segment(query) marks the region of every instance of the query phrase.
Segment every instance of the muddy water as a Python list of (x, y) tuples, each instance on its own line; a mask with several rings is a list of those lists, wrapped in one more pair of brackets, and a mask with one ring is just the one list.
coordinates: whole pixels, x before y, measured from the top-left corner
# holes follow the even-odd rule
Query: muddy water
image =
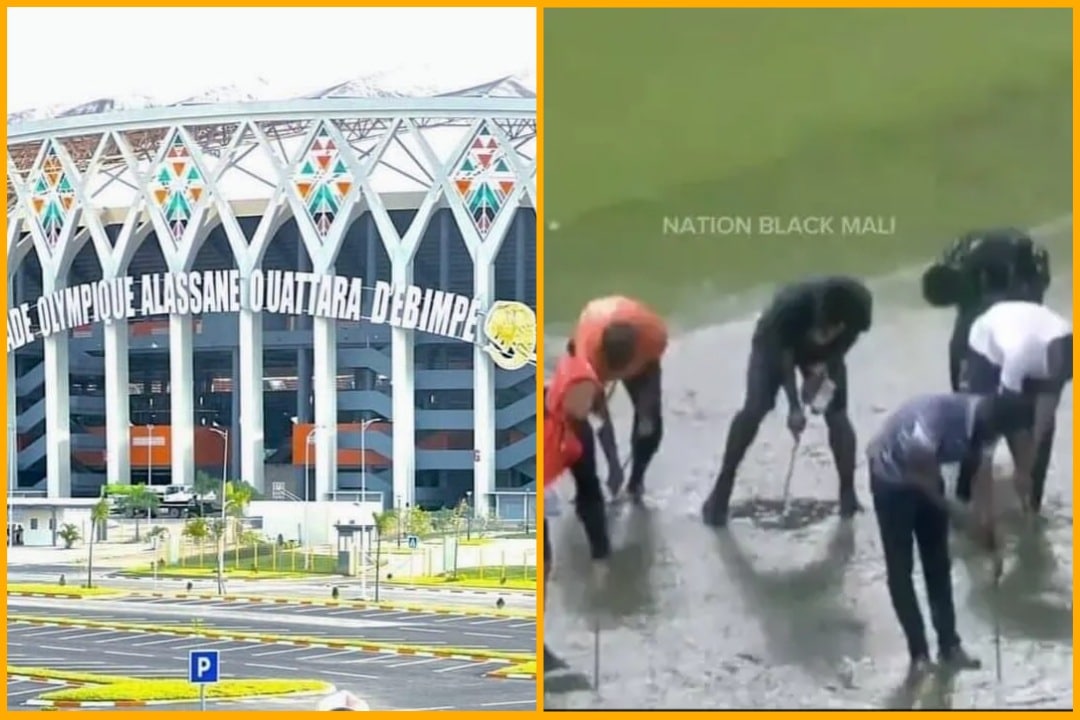
[[(780, 517), (779, 500), (793, 444), (783, 425), (783, 400), (764, 424), (740, 471), (728, 529), (715, 531), (700, 523), (700, 507), (718, 470), (727, 426), (740, 401), (752, 319), (689, 332), (675, 342), (665, 364), (666, 438), (647, 480), (647, 508), (613, 510), (613, 540), (617, 549), (606, 588), (591, 587), (585, 538), (576, 519), (566, 514), (552, 528), (557, 558), (544, 627), (549, 644), (582, 671), (593, 673), (595, 633), (599, 629), (600, 690), (546, 696), (545, 707), (558, 708), (1072, 708), (1072, 398), (1063, 399), (1042, 524), (1032, 529), (1010, 520), (1004, 580), (995, 592), (988, 563), (959, 537), (954, 540), (954, 579), (959, 631), (969, 651), (983, 660), (983, 669), (925, 683), (913, 697), (902, 688), (907, 665), (906, 647), (887, 594), (880, 542), (872, 512), (842, 524), (835, 515), (837, 484), (822, 422), (812, 420), (796, 458), (788, 516)], [(854, 349), (849, 360), (852, 414), (862, 447), (888, 411), (913, 394), (947, 389), (946, 346), (952, 316), (920, 306), (911, 276), (876, 284), (875, 327)], [(1049, 304), (1071, 316), (1071, 277), (1056, 278)], [(621, 439), (628, 433), (629, 408), (619, 392), (614, 405)], [(918, 565), (916, 582), (932, 645), (934, 640)], [(857, 484), (864, 504), (870, 506), (865, 469), (860, 462)], [(995, 673), (995, 623), (1000, 631), (1001, 683)], [(1000, 452), (1001, 475), (1008, 472), (1007, 453)]]

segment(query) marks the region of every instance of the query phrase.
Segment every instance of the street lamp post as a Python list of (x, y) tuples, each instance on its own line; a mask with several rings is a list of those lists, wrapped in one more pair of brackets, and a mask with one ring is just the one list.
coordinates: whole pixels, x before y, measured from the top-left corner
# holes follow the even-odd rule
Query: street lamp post
[(224, 447), (224, 455), (222, 469), (221, 494), (220, 498), (221, 510), (221, 536), (219, 540), (217, 564), (217, 583), (219, 595), (224, 595), (225, 591), (224, 580), (224, 565), (225, 543), (227, 531), (227, 479), (229, 436), (227, 428), (210, 427), (209, 431), (222, 438)]

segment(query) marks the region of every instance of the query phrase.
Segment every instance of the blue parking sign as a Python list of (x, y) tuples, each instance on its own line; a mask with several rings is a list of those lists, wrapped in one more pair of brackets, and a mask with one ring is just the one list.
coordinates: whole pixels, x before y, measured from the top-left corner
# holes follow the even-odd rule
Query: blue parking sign
[(189, 655), (189, 682), (196, 684), (204, 684), (215, 683), (219, 682), (220, 664), (220, 654), (218, 650), (190, 650)]
[(411, 534), (407, 539), (408, 547), (411, 549), (417, 549), (419, 542), (419, 537)]

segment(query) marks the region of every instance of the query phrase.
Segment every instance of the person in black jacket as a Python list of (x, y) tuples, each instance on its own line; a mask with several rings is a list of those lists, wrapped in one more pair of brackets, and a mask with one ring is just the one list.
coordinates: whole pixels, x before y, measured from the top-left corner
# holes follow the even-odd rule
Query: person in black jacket
[[(774, 408), (777, 392), (783, 389), (788, 405), (788, 428), (797, 439), (807, 424), (803, 405), (809, 405), (814, 412), (823, 413), (828, 427), (830, 445), (840, 479), (840, 514), (851, 518), (860, 508), (854, 485), (856, 441), (854, 430), (847, 413), (847, 372), (845, 357), (860, 335), (870, 328), (872, 315), (872, 295), (862, 282), (845, 275), (806, 280), (783, 288), (758, 320), (752, 340), (744, 404), (730, 424), (722, 467), (712, 491), (702, 508), (703, 518), (708, 525), (725, 525), (737, 470), (763, 419)], [(803, 376), (801, 397), (796, 384), (796, 369)]]
[(927, 303), (935, 307), (956, 307), (956, 316), (948, 350), (950, 386), (955, 393), (960, 389), (961, 364), (966, 354), (970, 328), (975, 319), (996, 302), (1003, 300), (1017, 300), (1041, 303), (1050, 284), (1049, 254), (1046, 249), (1036, 244), (1027, 232), (1010, 227), (968, 231), (952, 242), (939, 259), (924, 271), (921, 282), (922, 294)]

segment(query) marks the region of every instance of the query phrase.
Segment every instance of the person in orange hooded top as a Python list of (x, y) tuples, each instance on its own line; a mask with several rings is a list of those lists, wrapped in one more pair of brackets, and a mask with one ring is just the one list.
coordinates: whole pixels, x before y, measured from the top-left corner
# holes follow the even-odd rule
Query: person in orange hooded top
[[(665, 321), (653, 310), (641, 302), (624, 296), (611, 296), (592, 300), (584, 307), (568, 348), (569, 353), (587, 359), (603, 384), (622, 382), (634, 406), (634, 416), (631, 449), (632, 464), (627, 490), (634, 500), (641, 501), (645, 471), (659, 448), (663, 432), (661, 405), (661, 359), (668, 344), (668, 333)], [(614, 498), (624, 484), (622, 463), (619, 458), (613, 429), (605, 398), (601, 395), (594, 410), (604, 422), (597, 435), (609, 467), (608, 488)]]
[[(544, 544), (544, 568), (545, 598), (552, 560), (548, 518), (557, 514), (560, 504), (554, 490), (556, 483), (571, 468), (578, 488), (576, 502), (579, 516), (585, 525), (593, 559), (605, 560), (610, 552), (602, 495), (594, 463), (591, 478), (583, 466), (583, 459), (593, 455), (593, 438), (588, 419), (591, 410), (602, 395), (602, 387), (591, 365), (582, 358), (565, 356), (558, 361), (551, 383), (545, 388), (544, 409), (544, 491), (545, 495)], [(548, 650), (545, 642), (545, 672), (568, 668), (567, 664)]]

